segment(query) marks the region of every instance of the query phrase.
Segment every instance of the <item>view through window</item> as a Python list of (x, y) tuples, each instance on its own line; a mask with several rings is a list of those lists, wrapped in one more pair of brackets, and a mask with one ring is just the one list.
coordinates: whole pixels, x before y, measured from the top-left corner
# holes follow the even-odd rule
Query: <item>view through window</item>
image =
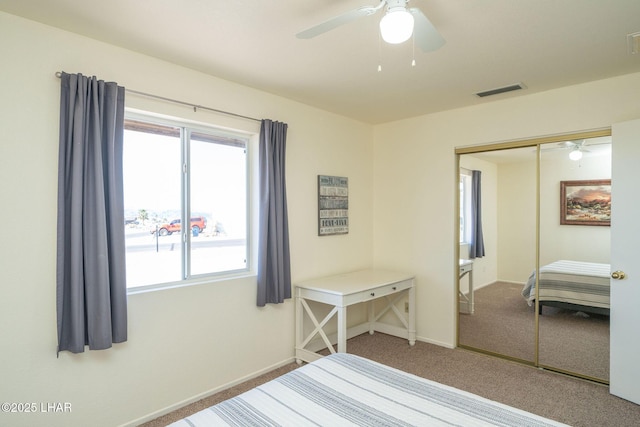
[(212, 275), (245, 270), (247, 265), (247, 140), (237, 136), (232, 136), (212, 130), (194, 129), (180, 124), (144, 121), (137, 118), (125, 120), (124, 145), (124, 189), (127, 283), (128, 288), (177, 282), (204, 275)]

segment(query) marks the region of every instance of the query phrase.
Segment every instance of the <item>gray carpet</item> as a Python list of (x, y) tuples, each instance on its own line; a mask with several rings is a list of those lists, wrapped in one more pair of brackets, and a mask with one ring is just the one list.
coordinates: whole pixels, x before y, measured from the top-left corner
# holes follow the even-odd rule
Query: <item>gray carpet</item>
[[(475, 292), (475, 311), (473, 315), (460, 315), (460, 343), (472, 347), (490, 351), (533, 362), (535, 349), (534, 307), (529, 307), (521, 294), (522, 285), (502, 282), (483, 287)], [(609, 377), (609, 317), (607, 316), (549, 307), (544, 307), (540, 320), (540, 345), (539, 364), (608, 381)]]
[[(543, 416), (577, 427), (598, 426), (634, 427), (640, 425), (640, 406), (610, 395), (606, 386), (573, 378), (493, 357), (461, 349), (449, 349), (421, 342), (412, 347), (403, 339), (377, 333), (373, 335), (364, 334), (349, 340), (347, 345), (348, 351), (405, 371)], [(285, 367), (192, 404), (143, 425), (145, 427), (155, 427), (164, 426), (176, 420), (240, 393), (297, 367), (294, 362)]]

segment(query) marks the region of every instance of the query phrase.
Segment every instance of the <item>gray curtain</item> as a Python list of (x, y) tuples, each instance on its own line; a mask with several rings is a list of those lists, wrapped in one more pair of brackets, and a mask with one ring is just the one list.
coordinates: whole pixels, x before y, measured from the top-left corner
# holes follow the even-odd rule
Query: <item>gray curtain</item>
[(481, 212), (481, 171), (473, 170), (472, 175), (471, 202), (471, 231), (472, 235), (470, 247), (470, 258), (472, 259), (482, 257), (485, 255), (485, 251), (483, 239)]
[(83, 352), (87, 344), (91, 350), (111, 348), (112, 343), (127, 341), (127, 314), (125, 260), (122, 156), (123, 152), (124, 99), (125, 89), (114, 83), (106, 83), (95, 78), (62, 73), (61, 77), (57, 243), (57, 307), (58, 351)]
[(285, 157), (287, 124), (266, 119), (261, 121), (261, 126), (259, 142), (259, 175), (260, 185), (259, 226), (257, 294), (257, 306), (264, 306), (268, 303), (281, 303), (286, 299), (291, 298), (291, 283), (289, 241), (285, 176)]

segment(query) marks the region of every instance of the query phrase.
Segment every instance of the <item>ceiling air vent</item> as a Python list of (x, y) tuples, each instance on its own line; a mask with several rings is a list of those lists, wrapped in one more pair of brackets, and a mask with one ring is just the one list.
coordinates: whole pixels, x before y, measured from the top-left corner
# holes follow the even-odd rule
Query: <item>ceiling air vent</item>
[(519, 83), (515, 84), (498, 88), (476, 93), (476, 96), (481, 97), (485, 97), (495, 95), (512, 91), (519, 90), (526, 88), (525, 84)]

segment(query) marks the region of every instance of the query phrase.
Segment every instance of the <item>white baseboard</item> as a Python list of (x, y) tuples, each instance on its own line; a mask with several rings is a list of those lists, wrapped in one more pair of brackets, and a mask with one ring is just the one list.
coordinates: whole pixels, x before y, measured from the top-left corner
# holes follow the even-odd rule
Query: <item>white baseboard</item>
[(457, 347), (453, 344), (452, 344), (435, 340), (424, 338), (426, 337), (416, 337), (416, 340), (419, 341), (435, 345), (442, 347), (451, 349), (455, 349)]
[[(135, 427), (167, 414), (185, 406), (230, 388), (234, 386), (279, 368), (295, 361), (295, 357), (292, 357), (280, 362), (222, 385), (191, 397), (144, 416), (121, 425), (118, 427)], [(350, 329), (346, 335), (350, 338), (368, 332), (368, 325), (364, 324)], [(456, 348), (450, 344), (422, 337), (416, 337), (416, 340), (432, 344), (451, 349)], [(311, 347), (319, 350), (327, 346), (321, 341), (312, 344)], [(332, 334), (328, 336), (333, 345), (337, 340), (337, 334)]]
[(208, 397), (244, 382), (258, 377), (264, 374), (279, 368), (295, 361), (295, 359), (292, 355), (292, 357), (255, 372), (242, 377), (230, 382), (204, 392), (149, 414), (121, 425), (118, 427), (134, 427), (167, 414), (187, 405)]

